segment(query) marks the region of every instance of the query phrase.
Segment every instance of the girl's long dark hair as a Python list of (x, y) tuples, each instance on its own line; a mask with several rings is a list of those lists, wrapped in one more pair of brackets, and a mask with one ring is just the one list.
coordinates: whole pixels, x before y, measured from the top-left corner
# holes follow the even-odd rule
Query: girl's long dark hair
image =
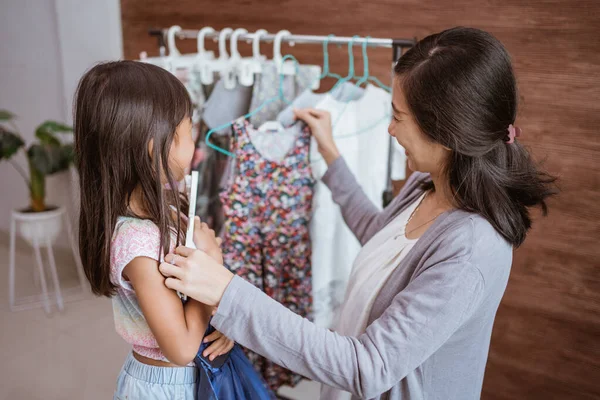
[(517, 92), (515, 78), (509, 55), (501, 43), (489, 33), (476, 29), (457, 27), (426, 37), (404, 54), (394, 68), (411, 111), (420, 128), (430, 139), (452, 149), (445, 170), (458, 207), (464, 210), (477, 213), (485, 217), (505, 239), (516, 247), (522, 244), (531, 225), (529, 207), (540, 206), (545, 215), (547, 211), (546, 198), (556, 193), (554, 177), (538, 169), (526, 148), (517, 141), (507, 145), (509, 124), (514, 124), (517, 113)]
[[(109, 296), (114, 293), (115, 287), (110, 280), (110, 254), (111, 240), (119, 216), (133, 215), (128, 205), (134, 190), (139, 191), (145, 218), (151, 220), (158, 226), (161, 233), (161, 254), (167, 254), (171, 244), (171, 235), (175, 230), (177, 244), (181, 244), (184, 230), (181, 219), (170, 210), (169, 203), (179, 210), (186, 210), (186, 198), (177, 191), (177, 183), (168, 169), (169, 153), (178, 125), (186, 118), (191, 117), (192, 105), (186, 89), (172, 74), (156, 66), (132, 61), (119, 61), (106, 63), (95, 66), (82, 77), (75, 96), (74, 113), (74, 131), (77, 168), (79, 172), (80, 193), (79, 251), (86, 275), (95, 294)], [(168, 185), (165, 189), (165, 179)]]

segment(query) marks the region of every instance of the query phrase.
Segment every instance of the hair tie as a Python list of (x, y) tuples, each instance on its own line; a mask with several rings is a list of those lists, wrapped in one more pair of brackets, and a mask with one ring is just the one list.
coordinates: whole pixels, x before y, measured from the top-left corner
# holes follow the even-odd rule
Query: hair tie
[(509, 139), (505, 142), (508, 144), (510, 144), (514, 143), (515, 137), (520, 137), (521, 133), (521, 129), (510, 124), (508, 128), (508, 135)]

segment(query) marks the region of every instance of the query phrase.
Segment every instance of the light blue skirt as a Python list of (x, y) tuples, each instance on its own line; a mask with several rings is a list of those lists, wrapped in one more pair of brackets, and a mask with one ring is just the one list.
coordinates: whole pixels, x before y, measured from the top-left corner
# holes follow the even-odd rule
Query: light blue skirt
[(195, 400), (197, 391), (198, 371), (197, 367), (160, 367), (144, 364), (135, 359), (130, 352), (122, 368), (117, 381), (117, 387), (114, 395), (113, 400)]

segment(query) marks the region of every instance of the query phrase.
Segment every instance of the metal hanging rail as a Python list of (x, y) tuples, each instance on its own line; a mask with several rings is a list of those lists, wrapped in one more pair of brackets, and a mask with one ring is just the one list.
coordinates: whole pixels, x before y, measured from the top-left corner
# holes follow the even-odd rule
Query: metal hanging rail
[[(282, 38), (282, 42), (287, 42), (291, 44), (319, 44), (326, 41), (331, 44), (347, 44), (352, 41), (357, 46), (362, 44), (363, 42), (368, 41), (368, 45), (373, 47), (394, 48), (407, 48), (412, 47), (416, 43), (415, 39), (370, 38), (357, 38), (338, 36), (304, 35), (299, 35), (291, 34)], [(166, 42), (166, 36), (168, 29), (150, 29), (149, 34), (158, 38), (159, 43), (159, 47), (164, 47)], [(193, 30), (185, 29), (177, 33), (176, 37), (180, 39), (197, 39), (199, 30)], [(273, 42), (275, 38), (276, 34), (264, 34), (260, 36), (260, 42)], [(247, 33), (239, 36), (239, 40), (251, 41), (255, 38), (255, 33)], [(219, 35), (219, 30), (205, 35), (206, 38), (217, 39)]]

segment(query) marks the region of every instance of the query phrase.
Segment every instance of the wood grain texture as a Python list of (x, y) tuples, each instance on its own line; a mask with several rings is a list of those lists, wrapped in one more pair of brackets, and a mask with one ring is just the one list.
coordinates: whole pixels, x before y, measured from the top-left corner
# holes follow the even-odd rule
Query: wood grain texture
[[(560, 177), (561, 195), (550, 202), (550, 215), (546, 218), (536, 217), (534, 227), (524, 245), (516, 251), (510, 282), (496, 319), (482, 398), (487, 399), (600, 399), (600, 176), (600, 37), (600, 2), (593, 0), (570, 1), (566, 0), (501, 0), (440, 2), (429, 0), (378, 0), (370, 2), (354, 0), (255, 1), (157, 0), (122, 0), (124, 47), (126, 58), (137, 58), (140, 51), (157, 54), (156, 41), (147, 35), (148, 28), (178, 24), (184, 28), (215, 27), (243, 27), (251, 31), (261, 28), (274, 32), (284, 28), (299, 34), (369, 35), (375, 37), (419, 38), (456, 25), (472, 26), (489, 31), (503, 42), (513, 57), (520, 93), (520, 108), (517, 123), (525, 131), (521, 141), (530, 147), (536, 159), (544, 160), (547, 169)], [(370, 68), (386, 83), (390, 77), (391, 49), (369, 49)], [(291, 52), (303, 63), (322, 64), (321, 48), (317, 45), (299, 45), (294, 48), (283, 46), (283, 53)], [(346, 49), (330, 46), (332, 71), (345, 75), (347, 71)], [(178, 41), (180, 51), (195, 51), (195, 41)], [(240, 44), (241, 54), (250, 55), (250, 46)], [(362, 68), (360, 50), (356, 48), (357, 68)], [(262, 45), (263, 54), (271, 55), (270, 45)], [(207, 47), (216, 51), (216, 44), (210, 43)]]

